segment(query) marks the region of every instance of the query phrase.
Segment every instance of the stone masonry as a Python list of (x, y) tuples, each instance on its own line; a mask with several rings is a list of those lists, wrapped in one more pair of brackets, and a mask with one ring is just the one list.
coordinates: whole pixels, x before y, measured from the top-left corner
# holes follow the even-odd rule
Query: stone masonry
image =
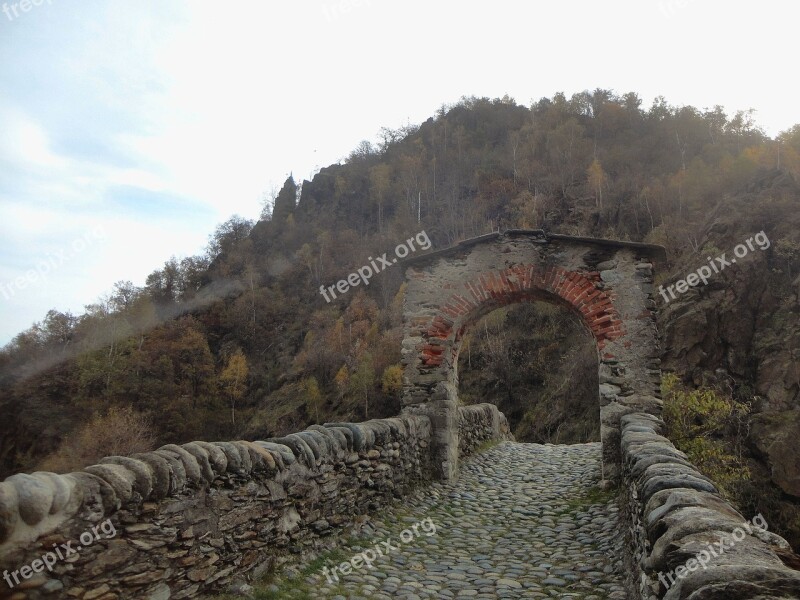
[(663, 248), (651, 245), (546, 234), (542, 231), (514, 230), (468, 240), (450, 248), (404, 261), (407, 285), (404, 309), (405, 334), (403, 348), (405, 411), (410, 414), (426, 414), (431, 419), (434, 467), (441, 478), (449, 479), (456, 475), (459, 443), (456, 422), (459, 353), (464, 331), (487, 312), (512, 303), (541, 300), (560, 305), (578, 314), (597, 342), (600, 385), (599, 391), (605, 478), (613, 480), (618, 477), (620, 426), (620, 415), (635, 411), (659, 412), (658, 388), (660, 376), (652, 283), (653, 261), (663, 257)]
[[(251, 581), (288, 557), (312, 550), (324, 539), (351, 525), (358, 516), (380, 508), (433, 479), (429, 450), (431, 427), (426, 416), (406, 416), (357, 423), (331, 423), (267, 441), (201, 442), (164, 446), (154, 451), (129, 457), (109, 457), (78, 472), (62, 475), (41, 472), (13, 475), (0, 484), (0, 571), (17, 572), (20, 583), (12, 587), (0, 580), (0, 599), (73, 598), (83, 600), (147, 599), (158, 600), (192, 598), (227, 589), (235, 581)], [(508, 424), (494, 405), (479, 405), (463, 409), (465, 455), (486, 441), (508, 439)], [(41, 568), (41, 556), (70, 541), (74, 551), (48, 569)], [(80, 547), (81, 534), (110, 521), (91, 544)]]
[(625, 520), (629, 529), (628, 552), (630, 597), (645, 600), (741, 600), (746, 599), (771, 600), (800, 598), (800, 572), (784, 565), (777, 553), (792, 553), (789, 544), (780, 536), (758, 527), (748, 526), (747, 519), (722, 498), (714, 483), (698, 472), (685, 455), (663, 436), (664, 422), (648, 413), (631, 413), (621, 417)]

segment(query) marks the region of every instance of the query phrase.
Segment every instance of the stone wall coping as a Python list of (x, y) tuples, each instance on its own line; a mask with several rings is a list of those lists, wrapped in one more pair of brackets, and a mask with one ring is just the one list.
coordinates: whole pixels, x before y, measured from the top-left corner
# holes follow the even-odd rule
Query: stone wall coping
[[(431, 454), (436, 413), (424, 411), (358, 423), (330, 422), (283, 436), (254, 441), (208, 442), (200, 441), (164, 445), (156, 450), (130, 456), (110, 456), (77, 472), (67, 474), (41, 473), (13, 475), (0, 484), (0, 572), (35, 562), (53, 542), (84, 538), (90, 526), (105, 518), (124, 534), (120, 539), (96, 538), (97, 544), (77, 557), (24, 583), (24, 593), (12, 596), (41, 600), (59, 591), (76, 598), (195, 598), (225, 591), (285, 562), (291, 554), (315, 553), (329, 544), (325, 539), (359, 523), (359, 516), (376, 510), (431, 480), (434, 470)], [(459, 409), (465, 456), (492, 439), (509, 439), (507, 421), (494, 404), (480, 404)]]
[(191, 442), (179, 445), (167, 444), (155, 450), (126, 457), (110, 456), (77, 472), (62, 474), (41, 472), (14, 474), (0, 483), (0, 554), (11, 546), (29, 543), (55, 530), (70, 518), (82, 515), (98, 520), (119, 510), (178, 496), (187, 490), (206, 488), (219, 476), (226, 474), (245, 476), (258, 472), (272, 477), (297, 462), (309, 468), (342, 461), (355, 453), (364, 453), (397, 439), (430, 431), (430, 419), (423, 415), (402, 415), (397, 417), (372, 420), (360, 423), (329, 423), (312, 426), (303, 431), (261, 441)]
[(552, 240), (559, 240), (567, 242), (613, 248), (629, 248), (638, 250), (645, 255), (655, 261), (662, 262), (666, 260), (666, 250), (663, 246), (638, 242), (625, 241), (551, 233), (538, 229), (510, 229), (503, 232), (494, 232), (461, 241), (449, 247), (404, 259), (398, 262), (403, 267), (419, 265), (433, 259), (455, 254), (467, 248), (486, 242), (494, 241), (503, 237), (526, 237), (543, 244), (547, 244)]
[(787, 568), (774, 551), (791, 548), (783, 538), (765, 529), (746, 525), (747, 520), (721, 496), (716, 486), (706, 477), (662, 434), (665, 423), (659, 418), (647, 413), (628, 413), (619, 418), (622, 427), (621, 444), (625, 479), (628, 484), (633, 523), (638, 524), (639, 568), (658, 586), (658, 574), (671, 573), (674, 578), (677, 568), (684, 567), (711, 544), (740, 530), (746, 534), (722, 554), (712, 558), (708, 568), (694, 569), (668, 588), (641, 590), (643, 595), (655, 592), (658, 597), (667, 600), (681, 600), (691, 597), (711, 597), (713, 589), (722, 594), (723, 587), (730, 592), (726, 597), (742, 597), (734, 591), (747, 588), (756, 591), (760, 597), (783, 597), (780, 593), (785, 591), (800, 592), (800, 572)]

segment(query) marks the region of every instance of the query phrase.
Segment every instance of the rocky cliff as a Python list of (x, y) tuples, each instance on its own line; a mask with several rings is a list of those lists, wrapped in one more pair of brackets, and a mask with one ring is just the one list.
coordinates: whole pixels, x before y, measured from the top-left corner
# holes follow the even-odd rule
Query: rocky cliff
[[(753, 478), (752, 489), (742, 491), (746, 509), (763, 511), (796, 547), (800, 544), (800, 456), (796, 443), (800, 435), (800, 270), (798, 266), (800, 221), (797, 209), (800, 189), (791, 177), (775, 172), (762, 175), (740, 195), (720, 201), (697, 236), (686, 233), (687, 245), (693, 245), (661, 277), (659, 283), (666, 288), (713, 261), (721, 270), (710, 277), (706, 286), (701, 283), (672, 299), (669, 293), (660, 297), (659, 329), (663, 338), (663, 368), (677, 373), (693, 385), (712, 385), (728, 389), (738, 399), (752, 402), (752, 412), (747, 427), (745, 448)], [(768, 241), (740, 257), (734, 249), (763, 231)], [(722, 254), (730, 265), (720, 268)]]

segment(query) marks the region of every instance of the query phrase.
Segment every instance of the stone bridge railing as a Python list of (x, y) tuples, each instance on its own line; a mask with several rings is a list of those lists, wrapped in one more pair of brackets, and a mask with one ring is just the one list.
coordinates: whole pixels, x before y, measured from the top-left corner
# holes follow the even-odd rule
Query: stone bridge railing
[[(409, 414), (361, 423), (331, 423), (272, 440), (167, 445), (155, 451), (129, 457), (109, 457), (82, 471), (65, 475), (42, 473), (13, 475), (0, 484), (0, 569), (7, 580), (0, 583), (0, 597), (22, 599), (73, 598), (84, 600), (144, 599), (157, 600), (190, 598), (227, 589), (234, 581), (250, 581), (291, 554), (300, 554), (322, 545), (324, 539), (353, 524), (359, 515), (376, 510), (434, 478), (431, 420), (424, 414)], [(800, 599), (800, 573), (785, 566), (778, 555), (789, 546), (782, 538), (743, 518), (664, 436), (662, 421), (647, 411), (620, 415), (624, 511), (629, 538), (628, 553), (631, 597), (654, 600)], [(511, 438), (505, 417), (491, 404), (458, 408), (459, 456), (466, 457), (486, 442)], [(638, 403), (647, 408), (657, 399), (641, 396)]]
[(635, 597), (650, 600), (657, 598), (665, 600), (760, 600), (800, 598), (800, 572), (786, 567), (777, 554), (790, 548), (784, 539), (768, 531), (768, 523), (761, 517), (748, 521), (721, 497), (715, 485), (698, 471), (663, 435), (664, 422), (652, 415), (642, 412), (622, 415), (622, 468), (630, 538), (629, 554), (631, 579), (630, 588), (637, 591)]
[[(109, 457), (78, 472), (62, 475), (49, 473), (17, 474), (0, 483), (0, 570), (9, 579), (0, 582), (0, 598), (74, 598), (83, 600), (144, 599), (158, 600), (190, 598), (228, 588), (233, 582), (253, 579), (292, 553), (302, 553), (317, 547), (323, 538), (344, 529), (359, 515), (377, 509), (434, 478), (430, 452), (431, 424), (427, 416), (410, 414), (362, 423), (330, 423), (269, 441), (201, 442), (164, 446), (155, 451), (128, 457)], [(461, 453), (466, 456), (485, 441), (508, 438), (506, 418), (492, 405), (479, 405), (460, 409)]]

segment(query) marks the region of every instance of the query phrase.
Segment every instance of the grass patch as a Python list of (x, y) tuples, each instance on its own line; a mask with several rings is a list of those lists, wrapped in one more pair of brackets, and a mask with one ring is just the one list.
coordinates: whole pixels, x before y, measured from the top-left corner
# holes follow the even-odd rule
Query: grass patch
[(605, 504), (618, 496), (620, 491), (618, 487), (612, 487), (607, 489), (603, 489), (598, 486), (594, 486), (583, 494), (569, 499), (566, 504), (566, 507), (561, 514), (594, 505)]
[(495, 439), (491, 439), (483, 442), (476, 446), (472, 454), (475, 455), (481, 454), (497, 446), (501, 443), (501, 440)]
[[(285, 599), (304, 600), (315, 600), (319, 597), (318, 586), (327, 582), (322, 570), (326, 566), (335, 566), (350, 559), (354, 552), (346, 552), (353, 547), (361, 545), (360, 540), (350, 537), (341, 541), (337, 547), (322, 553), (315, 558), (303, 564), (302, 568), (291, 578), (285, 578), (275, 571), (268, 572), (257, 582), (253, 584), (255, 600), (281, 600)], [(348, 595), (347, 591), (341, 584), (333, 589), (340, 595)], [(235, 600), (234, 596), (226, 595), (216, 596), (216, 600)], [(306, 580), (314, 575), (317, 581), (310, 582)], [(284, 565), (288, 567), (293, 565)]]
[(453, 504), (440, 504), (437, 509), (446, 514), (454, 518), (458, 516), (455, 511), (456, 509)]

